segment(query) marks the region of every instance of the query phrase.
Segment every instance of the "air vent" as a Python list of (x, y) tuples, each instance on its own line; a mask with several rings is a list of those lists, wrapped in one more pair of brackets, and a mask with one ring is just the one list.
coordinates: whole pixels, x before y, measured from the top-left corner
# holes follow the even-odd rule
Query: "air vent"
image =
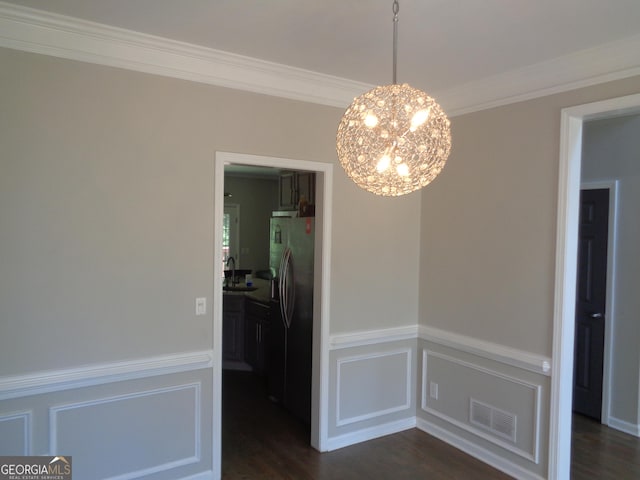
[(509, 440), (515, 443), (516, 439), (516, 416), (512, 414), (483, 403), (471, 398), (470, 401), (470, 422), (473, 424), (498, 436)]

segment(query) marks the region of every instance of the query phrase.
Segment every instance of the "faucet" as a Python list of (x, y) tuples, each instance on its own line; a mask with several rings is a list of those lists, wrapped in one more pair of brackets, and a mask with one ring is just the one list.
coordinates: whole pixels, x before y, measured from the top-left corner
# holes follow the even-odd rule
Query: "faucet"
[(231, 262), (232, 264), (231, 282), (231, 286), (234, 286), (236, 282), (235, 281), (235, 271), (236, 265), (234, 257), (230, 256), (228, 256), (226, 263), (227, 268)]

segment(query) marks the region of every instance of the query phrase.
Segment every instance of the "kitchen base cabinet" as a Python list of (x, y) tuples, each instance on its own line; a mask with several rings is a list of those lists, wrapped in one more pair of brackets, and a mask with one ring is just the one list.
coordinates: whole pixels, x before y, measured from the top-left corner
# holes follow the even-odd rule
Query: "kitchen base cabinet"
[(244, 317), (245, 297), (242, 295), (224, 294), (223, 297), (223, 333), (222, 337), (223, 343), (223, 360), (230, 362), (244, 362), (245, 332), (244, 333), (245, 326)]
[(266, 304), (247, 298), (245, 306), (245, 361), (253, 368), (254, 372), (262, 374), (265, 369), (265, 345), (267, 340), (270, 318), (270, 306)]

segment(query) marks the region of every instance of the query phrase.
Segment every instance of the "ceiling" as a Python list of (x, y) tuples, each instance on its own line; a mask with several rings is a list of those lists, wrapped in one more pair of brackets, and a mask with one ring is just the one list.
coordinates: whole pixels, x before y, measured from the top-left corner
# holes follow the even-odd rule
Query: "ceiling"
[[(392, 0), (32, 0), (10, 0), (6, 3), (30, 7), (179, 41), (373, 85), (392, 83)], [(640, 0), (401, 0), (399, 16), (398, 81), (409, 83), (434, 95), (451, 93), (464, 86), (480, 85), (488, 79), (507, 79), (510, 71), (528, 72), (531, 65), (560, 65), (562, 60), (582, 55), (580, 64), (601, 62), (597, 55), (602, 45), (615, 46), (605, 51), (608, 62), (617, 47), (631, 41), (634, 46), (640, 45)], [(633, 59), (636, 75), (640, 69), (640, 52)], [(584, 76), (594, 75), (585, 70)]]

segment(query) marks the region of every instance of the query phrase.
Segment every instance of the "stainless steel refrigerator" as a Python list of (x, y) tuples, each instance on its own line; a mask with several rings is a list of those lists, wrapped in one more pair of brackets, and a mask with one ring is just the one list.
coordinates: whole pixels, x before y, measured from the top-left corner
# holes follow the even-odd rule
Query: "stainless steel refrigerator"
[(314, 217), (273, 217), (270, 223), (270, 268), (274, 279), (271, 318), (266, 344), (266, 361), (267, 379), (269, 394), (272, 399), (280, 402), (297, 417), (307, 423), (310, 423), (311, 405), (311, 372), (312, 350), (313, 310), (314, 255), (315, 221)]

